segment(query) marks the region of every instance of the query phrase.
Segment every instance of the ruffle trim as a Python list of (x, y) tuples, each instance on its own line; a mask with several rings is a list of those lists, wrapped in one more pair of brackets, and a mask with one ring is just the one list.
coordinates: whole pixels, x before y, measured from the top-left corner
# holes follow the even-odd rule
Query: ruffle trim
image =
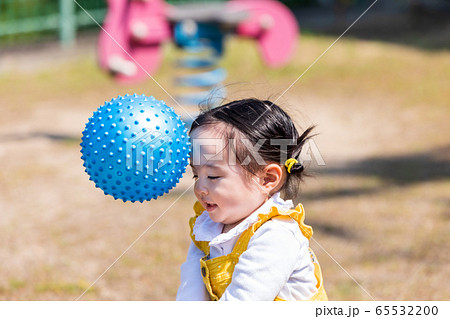
[[(281, 212), (280, 214), (284, 215), (291, 211), (293, 204), (291, 200), (284, 200), (280, 197), (280, 193), (276, 193), (258, 209), (238, 225), (226, 233), (222, 234), (223, 224), (221, 223), (217, 223), (211, 220), (208, 213), (204, 209), (198, 202), (193, 206), (197, 216), (193, 229), (193, 233), (197, 241), (205, 241), (210, 242), (210, 245), (217, 245), (228, 241), (235, 237), (239, 236), (254, 223), (258, 221), (259, 217), (258, 216), (262, 214), (264, 215), (270, 213), (274, 208)], [(203, 209), (203, 210), (199, 216), (199, 209)]]

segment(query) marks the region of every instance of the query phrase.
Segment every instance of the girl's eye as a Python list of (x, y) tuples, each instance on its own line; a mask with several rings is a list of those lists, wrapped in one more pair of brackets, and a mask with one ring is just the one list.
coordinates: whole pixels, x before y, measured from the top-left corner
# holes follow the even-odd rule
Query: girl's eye
[[(220, 178), (220, 176), (208, 176), (208, 179), (214, 180)], [(193, 175), (193, 179), (198, 179), (198, 175)]]

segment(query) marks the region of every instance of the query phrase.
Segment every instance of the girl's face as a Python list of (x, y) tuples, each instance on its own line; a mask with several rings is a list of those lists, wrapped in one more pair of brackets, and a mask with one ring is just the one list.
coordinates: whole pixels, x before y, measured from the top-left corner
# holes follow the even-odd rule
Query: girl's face
[(230, 153), (224, 140), (218, 132), (217, 127), (208, 125), (196, 128), (191, 134), (193, 148), (190, 160), (195, 180), (194, 193), (201, 204), (207, 211), (211, 219), (215, 222), (219, 222), (230, 226), (234, 226), (247, 217), (264, 203), (268, 196), (267, 192), (260, 186), (260, 179), (254, 176), (252, 180), (249, 180), (247, 173), (237, 162), (230, 157)]

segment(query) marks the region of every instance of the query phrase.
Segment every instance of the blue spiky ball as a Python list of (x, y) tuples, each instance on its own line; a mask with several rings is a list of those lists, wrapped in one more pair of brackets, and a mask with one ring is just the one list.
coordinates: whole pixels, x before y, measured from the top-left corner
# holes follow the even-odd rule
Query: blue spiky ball
[(180, 118), (171, 107), (151, 96), (126, 94), (113, 99), (98, 108), (89, 119), (82, 134), (81, 152), (85, 170), (97, 187), (104, 191), (105, 195), (110, 195), (117, 199), (134, 202), (150, 200), (169, 192), (179, 181), (185, 172), (188, 163), (190, 143), (186, 127)]

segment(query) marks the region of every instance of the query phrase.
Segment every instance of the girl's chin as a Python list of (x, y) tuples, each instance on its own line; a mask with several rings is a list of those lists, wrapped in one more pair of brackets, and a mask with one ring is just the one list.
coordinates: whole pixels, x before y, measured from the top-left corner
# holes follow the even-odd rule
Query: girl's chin
[(208, 214), (211, 220), (216, 223), (223, 223), (222, 215), (221, 217), (220, 215), (222, 214), (218, 214), (216, 210), (215, 212), (208, 212)]

